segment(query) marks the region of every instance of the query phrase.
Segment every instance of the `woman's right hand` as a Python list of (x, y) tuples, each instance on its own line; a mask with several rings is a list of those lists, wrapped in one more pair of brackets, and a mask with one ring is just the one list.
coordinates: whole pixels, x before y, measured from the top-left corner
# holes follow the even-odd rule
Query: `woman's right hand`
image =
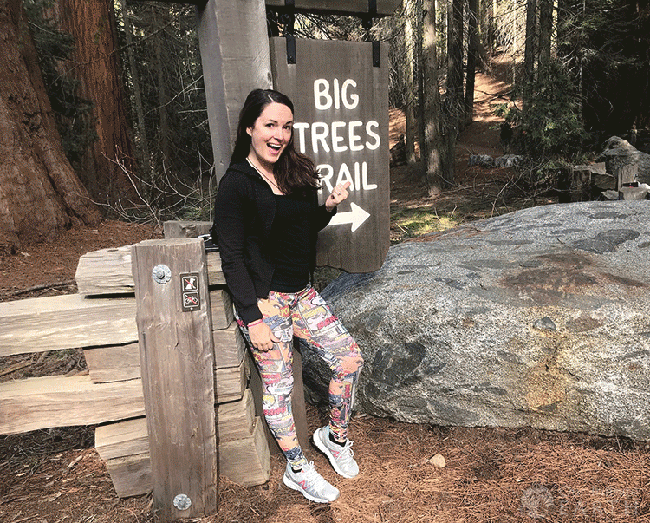
[(262, 321), (253, 325), (248, 326), (248, 330), (251, 343), (257, 350), (264, 351), (268, 351), (273, 348), (273, 344), (279, 342), (280, 340), (276, 338), (268, 325)]

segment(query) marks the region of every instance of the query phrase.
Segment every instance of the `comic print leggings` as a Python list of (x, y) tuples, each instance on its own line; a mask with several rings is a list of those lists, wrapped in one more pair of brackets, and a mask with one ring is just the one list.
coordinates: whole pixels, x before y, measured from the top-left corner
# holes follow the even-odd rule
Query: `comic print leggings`
[(298, 442), (291, 406), (291, 392), (293, 385), (293, 335), (307, 342), (302, 344), (317, 353), (326, 363), (333, 372), (328, 391), (330, 412), (329, 428), (337, 441), (346, 441), (348, 425), (354, 390), (363, 362), (359, 347), (342, 324), (331, 312), (328, 305), (312, 286), (296, 293), (286, 293), (271, 291), (268, 299), (258, 299), (258, 306), (263, 315), (263, 320), (279, 340), (270, 351), (259, 351), (251, 345), (247, 329), (240, 319), (238, 323), (248, 343), (261, 375), (263, 384), (263, 408), (265, 417), (270, 429), (291, 466), (299, 470), (307, 461)]

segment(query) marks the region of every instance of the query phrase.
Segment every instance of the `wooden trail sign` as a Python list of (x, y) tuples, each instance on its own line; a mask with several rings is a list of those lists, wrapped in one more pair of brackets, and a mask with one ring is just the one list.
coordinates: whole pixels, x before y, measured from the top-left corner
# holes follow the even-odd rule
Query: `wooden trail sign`
[(317, 264), (330, 266), (352, 272), (371, 272), (379, 269), (386, 256), (390, 242), (389, 217), (388, 81), (388, 66), (387, 47), (371, 42), (352, 42), (296, 39), (295, 63), (287, 63), (287, 39), (276, 37), (271, 39), (271, 66), (275, 88), (289, 96), (295, 105), (294, 141), (297, 149), (314, 159), (323, 176), (324, 186), (321, 196), (323, 200), (337, 183), (351, 181), (348, 200), (341, 204), (332, 223), (319, 234)]

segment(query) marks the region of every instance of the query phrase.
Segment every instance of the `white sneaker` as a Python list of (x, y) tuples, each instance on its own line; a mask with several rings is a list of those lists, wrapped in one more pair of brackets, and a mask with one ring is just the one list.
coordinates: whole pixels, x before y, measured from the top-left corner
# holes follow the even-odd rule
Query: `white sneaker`
[(313, 436), (314, 443), (318, 449), (322, 451), (328, 458), (331, 464), (337, 473), (342, 476), (349, 479), (355, 477), (359, 472), (359, 468), (354, 458), (354, 453), (352, 449), (353, 442), (348, 440), (344, 446), (339, 445), (329, 440), (329, 427), (325, 426), (316, 430)]
[(337, 500), (340, 494), (338, 489), (326, 481), (320, 474), (316, 472), (313, 461), (303, 465), (301, 472), (294, 472), (288, 463), (283, 478), (283, 483), (288, 487), (302, 493), (305, 498), (320, 503), (326, 503)]

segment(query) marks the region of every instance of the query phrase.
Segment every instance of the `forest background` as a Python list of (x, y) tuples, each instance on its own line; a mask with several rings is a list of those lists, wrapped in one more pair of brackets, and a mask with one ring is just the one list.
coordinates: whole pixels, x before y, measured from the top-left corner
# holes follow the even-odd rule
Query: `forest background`
[[(6, 73), (0, 78), (2, 136), (0, 167), (0, 246), (13, 251), (21, 242), (51, 239), (76, 221), (94, 224), (103, 216), (133, 221), (159, 221), (170, 218), (208, 219), (215, 186), (207, 115), (196, 29), (196, 5), (118, 0), (8, 0), (0, 10), (0, 28), (5, 36), (0, 42), (0, 65)], [(390, 105), (404, 112), (406, 119), (405, 146), (407, 163), (419, 162), (412, 182), (424, 182), (431, 197), (454, 185), (454, 147), (460, 131), (471, 122), (476, 70), (489, 72), (492, 58), (498, 53), (510, 55), (512, 89), (495, 108), (508, 124), (504, 129), (508, 150), (525, 154), (531, 160), (528, 183), (552, 182), (547, 173), (563, 162), (586, 159), (613, 133), (631, 140), (650, 125), (650, 9), (647, 0), (405, 0), (393, 16), (369, 21), (354, 17), (299, 14), (294, 24), (297, 37), (348, 40), (380, 40), (390, 46)], [(269, 34), (283, 35), (288, 28), (288, 19), (270, 9), (267, 13)]]

